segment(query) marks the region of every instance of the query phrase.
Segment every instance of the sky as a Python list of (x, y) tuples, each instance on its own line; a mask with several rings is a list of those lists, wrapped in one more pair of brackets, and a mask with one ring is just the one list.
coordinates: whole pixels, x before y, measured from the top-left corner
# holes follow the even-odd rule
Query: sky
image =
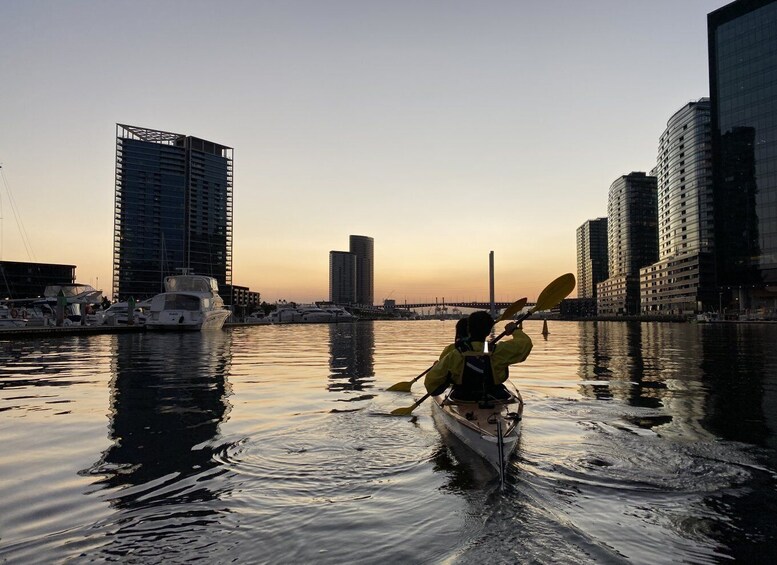
[(575, 231), (585, 220), (606, 216), (608, 186), (631, 171), (650, 171), (655, 164), (659, 139), (669, 118), (686, 103), (709, 95), (706, 14), (726, 4), (727, 0), (511, 0), (474, 1), (396, 0), (104, 1), (0, 0), (0, 260), (74, 264), (78, 282), (91, 283), (111, 295), (116, 122), (190, 135), (234, 147), (233, 282), (261, 293), (262, 300), (310, 301), (328, 299), (328, 252), (348, 249), (349, 234), (372, 236), (375, 243), (375, 301), (391, 298), (398, 302), (488, 300), (488, 254), (494, 250), (496, 300), (533, 299), (557, 275), (576, 271)]

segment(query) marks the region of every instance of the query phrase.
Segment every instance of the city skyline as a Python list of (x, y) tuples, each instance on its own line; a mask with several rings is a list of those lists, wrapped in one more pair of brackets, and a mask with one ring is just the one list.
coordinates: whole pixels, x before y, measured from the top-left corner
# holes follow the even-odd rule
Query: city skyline
[[(496, 251), (496, 299), (535, 298), (544, 285), (563, 272), (576, 272), (575, 229), (584, 222), (606, 214), (608, 188), (614, 179), (633, 171), (651, 171), (666, 119), (690, 101), (709, 95), (706, 15), (729, 2), (696, 0), (623, 6), (620, 2), (568, 3), (495, 2), (485, 6), (466, 3), (333, 3), (235, 4), (223, 11), (205, 3), (134, 3), (130, 13), (123, 6), (96, 2), (16, 4), (0, 8), (3, 58), (0, 68), (6, 86), (0, 94), (0, 106), (5, 109), (0, 145), (4, 183), (11, 189), (34, 255), (27, 251), (6, 201), (0, 260), (76, 264), (78, 280), (110, 290), (113, 231), (114, 126), (117, 122), (186, 133), (235, 148), (233, 280), (261, 293), (263, 300), (319, 301), (328, 295), (328, 255), (347, 233), (368, 233), (380, 243), (375, 260), (375, 300), (488, 299), (488, 251)], [(180, 51), (177, 30), (185, 30), (187, 49)], [(219, 80), (205, 82), (204, 68)]]

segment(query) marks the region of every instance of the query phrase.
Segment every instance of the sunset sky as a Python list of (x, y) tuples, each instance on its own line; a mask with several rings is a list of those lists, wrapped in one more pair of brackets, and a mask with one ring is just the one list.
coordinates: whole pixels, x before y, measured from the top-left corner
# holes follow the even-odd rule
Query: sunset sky
[(724, 0), (367, 1), (0, 1), (0, 214), (1, 218), (0, 260), (77, 264), (77, 279), (111, 293), (116, 122), (202, 137), (235, 148), (233, 282), (261, 292), (263, 301), (327, 299), (329, 250), (347, 250), (349, 234), (368, 235), (375, 239), (375, 298), (402, 301), (488, 299), (488, 251), (495, 251), (497, 300), (533, 299), (559, 273), (576, 272), (575, 229), (586, 220), (606, 215), (607, 189), (618, 176), (654, 167), (659, 139), (670, 116), (687, 102), (708, 95), (706, 14), (728, 3)]

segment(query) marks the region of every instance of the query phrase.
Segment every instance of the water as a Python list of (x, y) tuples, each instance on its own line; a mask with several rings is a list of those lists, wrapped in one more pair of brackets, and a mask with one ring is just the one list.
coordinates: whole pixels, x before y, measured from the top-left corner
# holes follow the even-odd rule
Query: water
[(0, 563), (121, 563), (517, 563), (704, 563), (777, 561), (777, 441), (777, 325), (578, 323), (551, 323), (547, 341), (540, 334), (541, 322), (524, 324), (535, 345), (529, 360), (510, 371), (526, 402), (522, 437), (502, 491), (489, 467), (458, 444), (444, 444), (427, 402), (410, 419), (384, 416), (393, 409), (410, 404), (423, 393), (419, 382), (412, 395), (384, 391), (392, 383), (409, 380), (427, 367), (455, 332), (453, 322), (420, 321), (346, 324), (243, 327), (212, 334), (127, 334), (0, 342)]

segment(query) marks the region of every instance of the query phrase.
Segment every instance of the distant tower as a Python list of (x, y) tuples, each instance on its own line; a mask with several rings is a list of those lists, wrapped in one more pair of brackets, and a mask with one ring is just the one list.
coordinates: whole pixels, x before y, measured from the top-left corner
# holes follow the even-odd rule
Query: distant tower
[(657, 179), (642, 172), (633, 172), (615, 180), (610, 187), (608, 199), (608, 250), (609, 278), (597, 286), (597, 310), (599, 314), (631, 315), (638, 313), (640, 304), (639, 273), (640, 268), (657, 261), (658, 253), (657, 220)]
[(356, 302), (357, 262), (357, 258), (355, 254), (343, 251), (330, 251), (329, 264), (329, 301), (339, 304), (351, 304)]
[(374, 305), (374, 241), (371, 237), (355, 235), (350, 235), (350, 252), (356, 256), (356, 303), (364, 305)]
[(113, 278), (113, 297), (123, 301), (131, 296), (138, 300), (150, 297), (162, 291), (163, 276), (175, 274), (177, 269), (188, 268), (195, 273), (214, 277), (220, 286), (232, 285), (232, 148), (187, 135), (116, 124), (116, 149)]
[(577, 229), (577, 269), (578, 275), (577, 280), (578, 298), (596, 299), (596, 285), (608, 278), (607, 221), (606, 217), (587, 221)]

